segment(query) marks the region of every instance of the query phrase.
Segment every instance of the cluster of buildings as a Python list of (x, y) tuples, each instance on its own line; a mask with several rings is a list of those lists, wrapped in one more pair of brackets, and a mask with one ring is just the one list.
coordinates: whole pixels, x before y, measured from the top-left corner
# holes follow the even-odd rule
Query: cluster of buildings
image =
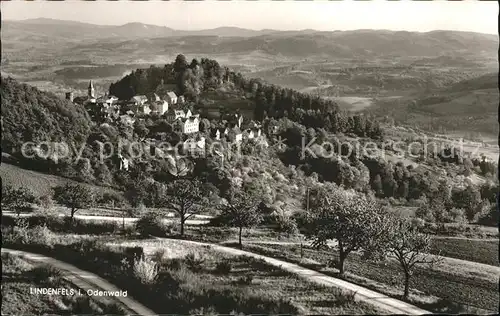
[[(155, 93), (147, 95), (137, 95), (128, 100), (120, 100), (116, 97), (108, 94), (96, 97), (93, 82), (89, 81), (87, 96), (74, 97), (72, 92), (66, 93), (66, 97), (69, 101), (83, 105), (95, 122), (118, 122), (125, 124), (133, 125), (137, 116), (156, 114), (162, 116), (178, 131), (184, 135), (182, 145), (183, 151), (193, 153), (204, 153), (206, 149), (206, 138), (199, 134), (201, 119), (199, 114), (194, 114), (189, 110), (185, 111), (179, 106), (185, 102), (184, 96), (178, 96), (172, 91), (165, 91), (162, 97)], [(230, 143), (239, 143), (244, 139), (259, 139), (262, 135), (261, 126), (252, 121), (243, 128), (244, 120), (242, 114), (229, 114), (221, 116), (217, 127), (210, 130), (211, 139), (217, 141), (224, 140)], [(118, 160), (120, 170), (127, 170), (129, 166), (129, 161), (121, 155)], [(160, 150), (154, 146), (150, 148), (154, 151)]]
[(114, 96), (106, 94), (102, 96), (96, 97), (95, 88), (91, 79), (88, 86), (87, 96), (82, 96), (74, 97), (73, 92), (67, 92), (66, 97), (69, 101), (83, 105), (87, 110), (94, 121), (99, 122), (103, 122), (108, 120), (115, 121), (121, 121), (128, 124), (134, 124), (136, 115), (145, 115), (154, 114), (163, 115), (170, 110), (172, 113), (175, 105), (185, 103), (184, 96), (178, 96), (173, 92), (169, 90), (162, 99), (158, 94), (154, 93), (147, 95), (137, 95), (128, 100), (123, 101)]

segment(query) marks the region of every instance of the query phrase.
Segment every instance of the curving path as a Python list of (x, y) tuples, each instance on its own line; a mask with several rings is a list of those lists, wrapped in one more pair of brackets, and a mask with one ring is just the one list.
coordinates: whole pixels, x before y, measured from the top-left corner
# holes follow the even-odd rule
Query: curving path
[[(500, 266), (492, 265), (450, 257), (443, 256), (432, 254), (426, 254), (426, 256), (438, 259), (440, 260), (435, 264), (435, 268), (441, 267), (445, 269), (449, 269), (449, 266), (453, 266), (456, 268), (460, 268), (470, 273), (478, 275), (478, 274), (485, 273), (500, 275)], [(247, 240), (246, 242), (250, 244), (273, 245), (300, 245), (300, 242), (290, 241), (256, 240)], [(222, 243), (222, 244), (235, 243), (239, 242), (236, 240), (229, 240)], [(336, 241), (332, 241), (327, 244), (330, 246), (336, 246)], [(310, 244), (304, 241), (303, 245), (308, 245)], [(483, 240), (490, 240), (488, 239), (480, 239)]]
[[(123, 222), (129, 224), (134, 223), (140, 219), (136, 217), (116, 217), (112, 216), (90, 215), (83, 215), (75, 214), (73, 218), (77, 219), (91, 221), (112, 221), (121, 223)], [(188, 219), (186, 222), (187, 225), (201, 225), (209, 223), (211, 216), (203, 215), (194, 215), (194, 218), (200, 218), (198, 219)], [(179, 219), (174, 217), (174, 213), (171, 213), (169, 217), (162, 220), (166, 223), (175, 221), (179, 221)], [(2, 215), (13, 217), (18, 216), (13, 212), (2, 212)], [(30, 217), (36, 214), (30, 213), (22, 213), (19, 217)], [(57, 215), (60, 217), (66, 217), (69, 215), (60, 213)]]
[[(355, 298), (366, 303), (371, 304), (377, 308), (384, 310), (392, 314), (418, 315), (427, 314), (431, 314), (431, 312), (424, 310), (400, 300), (395, 299), (385, 295), (365, 288), (343, 280), (329, 276), (313, 270), (305, 268), (295, 264), (265, 256), (250, 252), (215, 244), (184, 240), (175, 239), (176, 241), (181, 242), (194, 244), (202, 246), (209, 246), (214, 250), (235, 255), (244, 255), (263, 260), (269, 264), (295, 274), (309, 281), (327, 286), (355, 292)], [(160, 240), (167, 238), (155, 238)]]
[[(79, 269), (76, 267), (53, 258), (33, 253), (5, 248), (1, 248), (1, 253), (8, 253), (22, 257), (28, 261), (37, 262), (50, 265), (56, 267), (64, 272), (64, 278), (72, 283), (79, 288), (85, 291), (90, 290), (99, 290), (113, 292), (119, 291), (120, 289), (98, 276), (92, 273)], [(119, 301), (126, 309), (127, 315), (141, 315), (145, 316), (157, 314), (152, 311), (128, 296), (120, 296), (106, 297), (97, 297), (98, 300), (114, 302)]]

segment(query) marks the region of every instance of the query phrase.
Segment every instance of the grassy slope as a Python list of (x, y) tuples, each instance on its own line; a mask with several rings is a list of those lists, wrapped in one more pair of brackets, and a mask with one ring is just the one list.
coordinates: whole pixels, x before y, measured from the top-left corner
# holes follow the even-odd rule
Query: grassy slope
[[(2, 185), (8, 184), (14, 187), (24, 187), (29, 189), (37, 196), (48, 194), (51, 194), (51, 188), (68, 182), (77, 183), (76, 181), (52, 175), (42, 173), (30, 170), (23, 169), (17, 166), (3, 162), (0, 164), (0, 175), (2, 179)], [(84, 184), (99, 192), (115, 191), (112, 189), (88, 184)]]

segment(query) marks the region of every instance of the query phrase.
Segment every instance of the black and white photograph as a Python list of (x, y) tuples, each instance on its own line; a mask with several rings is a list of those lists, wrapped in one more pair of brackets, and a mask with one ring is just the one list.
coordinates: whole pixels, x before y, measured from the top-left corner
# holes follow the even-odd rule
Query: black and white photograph
[(495, 1), (269, 1), (76, 1), (11, 1), (1, 1), (1, 207), (2, 315), (428, 315), (490, 315), (499, 313), (499, 109), (499, 3)]

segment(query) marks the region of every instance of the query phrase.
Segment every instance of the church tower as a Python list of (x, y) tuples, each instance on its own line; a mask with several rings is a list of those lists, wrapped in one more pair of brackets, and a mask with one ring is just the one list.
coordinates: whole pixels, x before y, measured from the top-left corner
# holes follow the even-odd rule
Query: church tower
[(95, 91), (92, 80), (90, 80), (88, 88), (88, 97), (91, 98), (95, 98)]

